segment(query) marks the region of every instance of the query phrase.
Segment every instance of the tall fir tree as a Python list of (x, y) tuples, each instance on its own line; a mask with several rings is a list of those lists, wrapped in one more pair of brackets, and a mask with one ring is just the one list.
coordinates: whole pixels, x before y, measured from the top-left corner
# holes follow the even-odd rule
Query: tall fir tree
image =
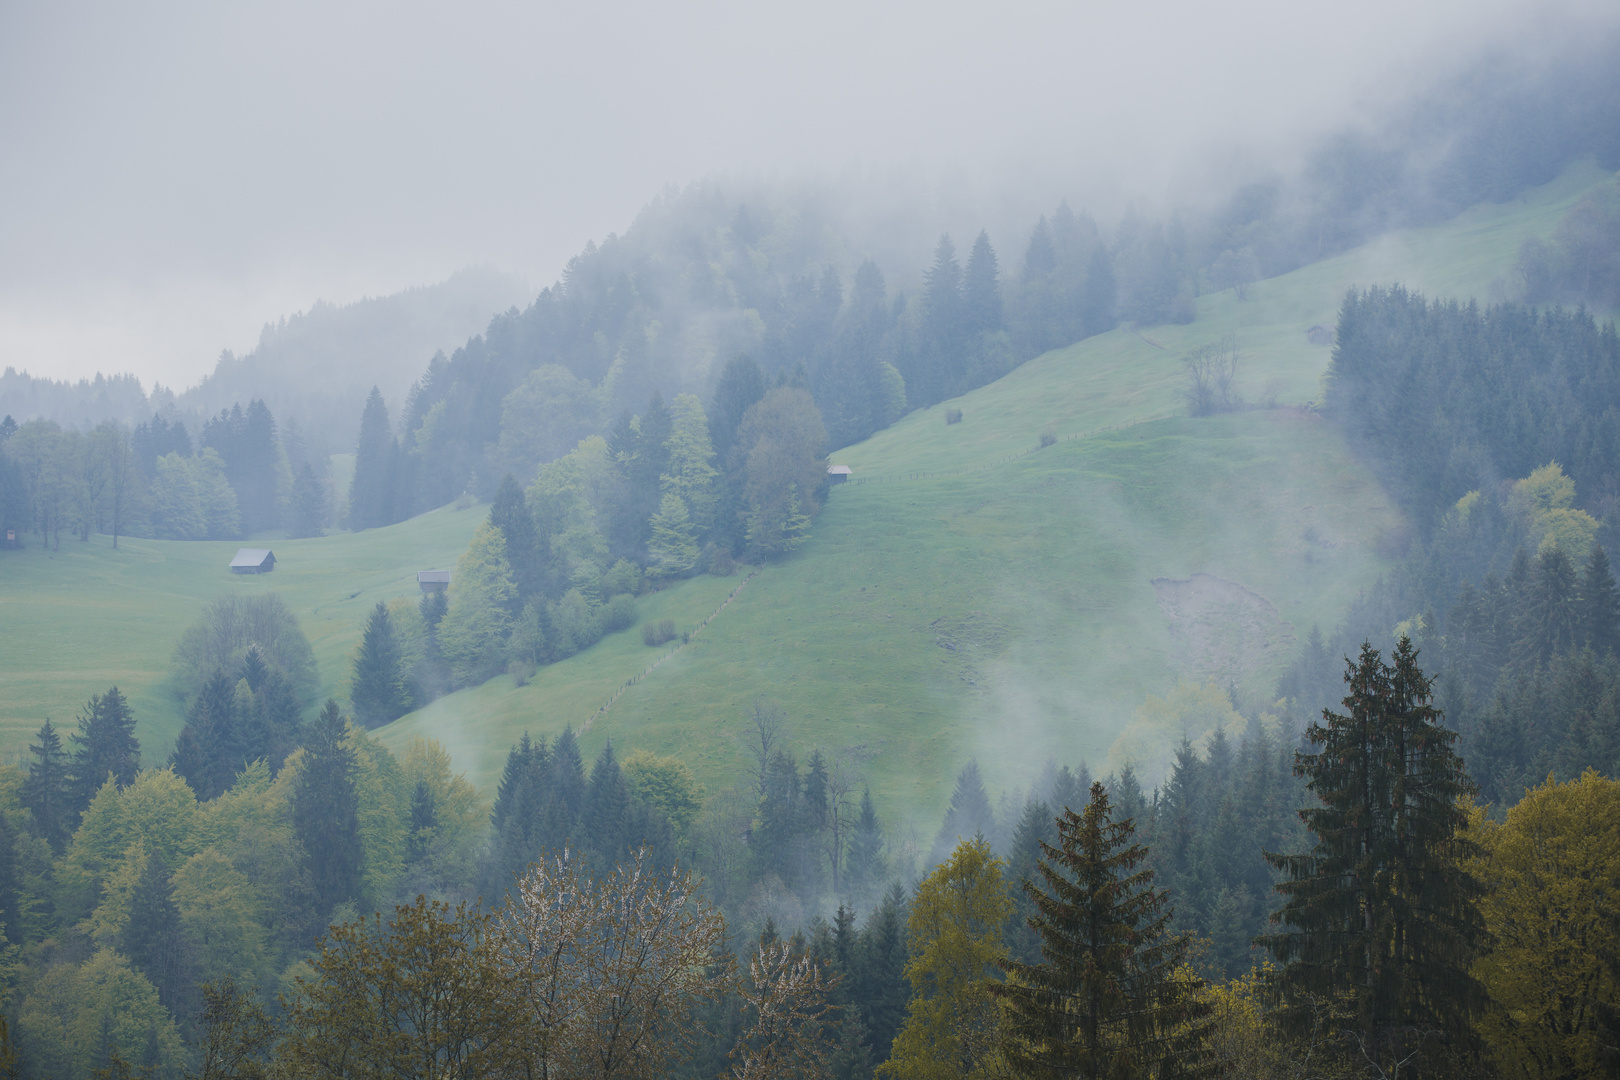
[(998, 261), (986, 231), (981, 231), (976, 238), (963, 274), (962, 299), (963, 331), (970, 336), (996, 332), (1005, 328)]
[(847, 856), (844, 883), (846, 892), (852, 896), (862, 896), (882, 883), (886, 873), (883, 835), (869, 789), (863, 789), (859, 812), (853, 832)]
[(964, 355), (963, 343), (962, 274), (953, 243), (948, 235), (943, 235), (936, 249), (934, 262), (924, 276), (922, 346), (915, 371), (906, 373), (906, 381), (920, 403), (931, 404), (951, 396), (959, 391), (963, 375)]
[(508, 472), (503, 478), (494, 496), (489, 517), (490, 526), (500, 531), (505, 540), (506, 555), (518, 598), (523, 601), (542, 592), (544, 587), (545, 553), (541, 551), (540, 536), (522, 488), (514, 476)]
[(211, 800), (229, 789), (237, 774), (247, 763), (248, 757), (239, 713), (235, 682), (224, 670), (217, 670), (206, 681), (188, 710), (186, 723), (177, 739), (170, 759), (176, 773), (186, 780), (199, 800)]
[(1613, 652), (1620, 643), (1620, 597), (1607, 554), (1600, 545), (1594, 545), (1583, 573), (1580, 586), (1580, 630), (1582, 642), (1600, 656)]
[(352, 663), (351, 701), (356, 722), (363, 728), (371, 729), (390, 722), (405, 714), (414, 706), (413, 696), (405, 673), (401, 651), (386, 604), (379, 601), (371, 613)]
[(930, 857), (933, 862), (941, 861), (961, 840), (970, 840), (976, 835), (982, 834), (988, 837), (994, 829), (994, 816), (976, 761), (970, 760), (960, 773)]
[(1148, 850), (1134, 840), (1135, 822), (1116, 817), (1103, 784), (1093, 783), (1086, 808), (1079, 814), (1067, 808), (1057, 822), (1058, 845), (1042, 844), (1041, 881), (1025, 885), (1037, 910), (1030, 923), (1040, 940), (1041, 962), (1006, 961), (1009, 981), (991, 986), (1008, 1008), (1002, 1050), (1016, 1071), (1031, 1077), (1137, 1078), (1205, 1075), (1209, 1006), (1198, 998), (1198, 982), (1185, 974), (1190, 940), (1170, 933), (1172, 916), (1167, 893), (1154, 887), (1152, 871), (1143, 867)]
[(291, 801), (294, 831), (303, 848), (317, 902), (322, 912), (359, 897), (362, 868), (355, 752), (347, 741), (348, 725), (335, 701), (329, 700), (311, 727)]
[(391, 429), (387, 408), (378, 388), (374, 385), (363, 409), (353, 475), (348, 498), (350, 528), (356, 531), (387, 525), (396, 522), (398, 445)]
[(85, 809), (111, 774), (121, 789), (133, 782), (140, 768), (140, 748), (135, 733), (135, 718), (126, 699), (115, 685), (104, 694), (92, 696), (81, 712), (78, 732), (70, 737), (75, 747), (72, 767), (76, 810)]
[(329, 512), (328, 498), (325, 483), (315, 475), (312, 465), (303, 461), (294, 474), (290, 496), (289, 517), (290, 533), (293, 538), (319, 537), (323, 534)]
[(1297, 751), (1295, 769), (1322, 805), (1298, 811), (1315, 840), (1307, 854), (1266, 856), (1287, 879), (1275, 887), (1286, 900), (1271, 918), (1280, 929), (1261, 939), (1283, 965), (1275, 979), (1285, 1024), (1301, 1030), (1314, 1020), (1316, 1003), (1346, 998), (1349, 1014), (1338, 1026), (1356, 1039), (1358, 1051), (1386, 1074), (1439, 1041), (1464, 1039), (1485, 1003), (1485, 992), (1470, 970), (1484, 943), (1478, 904), (1483, 889), (1467, 865), (1479, 849), (1464, 833), (1468, 817), (1462, 801), (1475, 790), (1454, 750), (1455, 733), (1442, 726), (1430, 681), (1417, 665), (1417, 651), (1403, 635), (1388, 666), (1368, 642), (1347, 666), (1344, 714), (1328, 711), (1306, 731), (1314, 752)]
[(31, 813), (34, 830), (58, 855), (64, 850), (77, 814), (75, 788), (69, 759), (51, 722), (47, 719), (37, 734), (38, 741), (29, 747), (32, 759), (20, 794), (23, 803)]

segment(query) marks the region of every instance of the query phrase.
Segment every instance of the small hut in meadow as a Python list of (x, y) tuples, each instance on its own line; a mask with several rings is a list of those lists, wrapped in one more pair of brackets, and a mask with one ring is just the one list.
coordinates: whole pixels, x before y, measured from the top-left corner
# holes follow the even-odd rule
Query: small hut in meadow
[(255, 549), (243, 548), (238, 550), (230, 565), (230, 572), (238, 574), (261, 574), (271, 572), (274, 568), (276, 559), (272, 551), (265, 549)]
[(420, 591), (424, 594), (447, 591), (451, 578), (451, 572), (447, 570), (432, 570), (417, 572), (417, 579)]
[(851, 478), (852, 472), (850, 467), (843, 465), (831, 465), (828, 469), (828, 484), (842, 484)]

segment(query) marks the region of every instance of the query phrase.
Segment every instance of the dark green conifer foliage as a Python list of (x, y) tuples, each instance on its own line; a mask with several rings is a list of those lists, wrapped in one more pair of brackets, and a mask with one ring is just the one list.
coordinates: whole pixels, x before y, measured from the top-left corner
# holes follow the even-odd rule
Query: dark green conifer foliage
[(360, 646), (354, 658), (351, 698), (355, 718), (362, 728), (371, 729), (386, 724), (408, 712), (415, 704), (404, 672), (401, 653), (386, 605), (379, 600), (369, 617)]
[(75, 746), (72, 769), (77, 810), (82, 811), (111, 774), (120, 788), (133, 782), (139, 770), (140, 760), (139, 743), (135, 736), (135, 719), (127, 701), (114, 685), (103, 695), (93, 695), (80, 714), (79, 732), (70, 737)]
[(869, 916), (852, 964), (851, 991), (872, 1049), (874, 1060), (883, 1061), (889, 1058), (894, 1038), (904, 1020), (911, 989), (904, 972), (907, 959), (906, 925), (908, 916), (907, 892), (897, 881)]
[(354, 468), (349, 494), (349, 526), (356, 531), (390, 524), (395, 521), (398, 446), (391, 430), (387, 409), (378, 388), (374, 386), (363, 409)]
[(1515, 660), (1530, 667), (1546, 663), (1552, 656), (1569, 651), (1580, 633), (1581, 614), (1578, 575), (1568, 555), (1556, 546), (1550, 546), (1538, 555), (1526, 586), (1520, 610), (1523, 621)]
[(31, 812), (35, 832), (49, 844), (53, 852), (61, 854), (72, 831), (72, 818), (76, 814), (74, 788), (68, 757), (53, 726), (48, 719), (39, 730), (36, 742), (29, 747), (32, 758), (21, 792), (22, 802)]
[(1057, 821), (1058, 846), (1044, 845), (1039, 882), (1027, 885), (1038, 912), (1031, 924), (1041, 940), (1041, 962), (1033, 964), (1010, 960), (1003, 965), (1013, 978), (990, 987), (1007, 1005), (1004, 1052), (1017, 1072), (1033, 1077), (1141, 1078), (1204, 1075), (1208, 1006), (1195, 998), (1196, 983), (1180, 976), (1187, 959), (1189, 939), (1168, 932), (1172, 916), (1166, 893), (1153, 887), (1153, 872), (1141, 867), (1148, 851), (1133, 840), (1134, 821), (1115, 817), (1105, 787), (1095, 783), (1083, 813), (1067, 809)]
[(847, 856), (844, 880), (845, 892), (860, 897), (881, 883), (886, 873), (883, 851), (883, 836), (869, 789), (863, 789), (859, 812)]
[(994, 814), (983, 784), (976, 761), (970, 760), (959, 775), (930, 858), (933, 863), (941, 862), (962, 839), (971, 839), (979, 834), (989, 835), (994, 829)]
[(1010, 957), (1028, 963), (1038, 962), (1040, 938), (1028, 922), (1037, 912), (1032, 896), (1023, 886), (1038, 877), (1040, 860), (1045, 848), (1056, 845), (1058, 838), (1055, 816), (1049, 804), (1037, 797), (1027, 801), (1009, 843), (1006, 879), (1012, 893), (1013, 905), (1003, 935)]
[(323, 912), (359, 896), (362, 855), (359, 836), (358, 799), (355, 777), (356, 762), (353, 750), (345, 744), (347, 723), (335, 701), (329, 700), (320, 715), (310, 727), (303, 760), (291, 800), (294, 830), (303, 847), (318, 906)]
[(178, 909), (174, 902), (171, 872), (159, 854), (153, 852), (147, 856), (144, 869), (129, 897), (129, 918), (122, 935), (121, 949), (135, 967), (151, 981), (164, 1005), (174, 1011), (182, 998), (187, 984), (184, 945)]
[(1459, 801), (1474, 788), (1453, 748), (1456, 734), (1442, 726), (1429, 681), (1417, 664), (1417, 650), (1403, 636), (1386, 666), (1377, 650), (1364, 643), (1358, 660), (1347, 664), (1345, 714), (1328, 712), (1306, 732), (1315, 752), (1297, 752), (1295, 768), (1322, 805), (1298, 811), (1316, 841), (1307, 854), (1266, 856), (1289, 879), (1275, 888), (1287, 899), (1271, 919), (1280, 929), (1260, 940), (1283, 965), (1275, 984), (1281, 996), (1283, 1022), (1300, 1028), (1309, 1023), (1313, 1004), (1344, 995), (1350, 1014), (1345, 1023), (1369, 1058), (1390, 1075), (1391, 1066), (1436, 1040), (1461, 1037), (1484, 1004), (1484, 990), (1469, 972), (1484, 937), (1476, 905), (1482, 887), (1464, 866), (1478, 848), (1460, 833), (1467, 821)]
[(965, 374), (964, 363), (962, 273), (951, 238), (943, 234), (936, 249), (933, 265), (926, 273), (923, 291), (923, 317), (921, 350), (914, 369), (903, 373), (916, 401), (922, 404), (931, 404), (951, 396), (961, 389)]
[(323, 534), (329, 511), (328, 498), (325, 484), (316, 476), (312, 467), (308, 462), (304, 462), (294, 475), (290, 503), (290, 533), (293, 538), (319, 537)]
[(519, 598), (524, 599), (542, 592), (544, 587), (544, 561), (536, 525), (522, 489), (515, 477), (508, 473), (500, 483), (492, 503), (489, 519), (490, 525), (502, 532), (506, 545), (506, 553)]
[(3, 926), (3, 936), (5, 941), (11, 944), (23, 943), (22, 926), (19, 907), (19, 883), (15, 832), (7, 815), (0, 813), (0, 922)]
[(407, 836), (406, 861), (412, 865), (419, 863), (426, 856), (437, 821), (437, 809), (432, 789), (424, 780), (418, 780), (413, 787)]
[(1615, 650), (1620, 641), (1620, 597), (1606, 552), (1600, 545), (1594, 545), (1580, 583), (1580, 631), (1583, 643), (1600, 656)]
[(580, 823), (584, 844), (599, 871), (606, 874), (629, 852), (633, 841), (629, 835), (630, 817), (630, 793), (609, 739), (594, 764), (584, 794), (583, 812)]
[(1005, 328), (998, 261), (986, 231), (981, 231), (975, 240), (963, 276), (962, 300), (964, 331), (970, 335), (1000, 331)]
[(227, 790), (249, 759), (236, 706), (235, 681), (222, 670), (216, 670), (206, 682), (188, 711), (186, 724), (176, 741), (171, 760), (177, 774), (186, 780), (200, 801), (210, 800)]

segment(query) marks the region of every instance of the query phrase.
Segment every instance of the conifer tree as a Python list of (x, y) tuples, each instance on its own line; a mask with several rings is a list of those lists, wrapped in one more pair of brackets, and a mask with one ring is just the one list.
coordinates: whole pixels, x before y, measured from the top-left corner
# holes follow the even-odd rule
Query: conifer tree
[(910, 991), (905, 969), (908, 957), (906, 934), (908, 907), (907, 890), (896, 881), (869, 916), (852, 964), (851, 991), (876, 1060), (886, 1060), (890, 1056), (893, 1042), (904, 1020)]
[(316, 476), (310, 463), (303, 462), (294, 475), (290, 503), (290, 533), (293, 538), (316, 537), (322, 535), (327, 521), (329, 509), (325, 484)]
[(522, 488), (510, 473), (504, 477), (495, 494), (489, 517), (489, 526), (500, 531), (505, 541), (505, 549), (518, 599), (526, 599), (544, 591), (544, 561), (540, 546), (540, 536)]
[(959, 391), (962, 377), (963, 347), (962, 275), (953, 244), (948, 235), (942, 235), (931, 268), (926, 272), (923, 293), (923, 343), (917, 371), (907, 374), (907, 383), (921, 404), (930, 404), (942, 400)]
[(371, 729), (393, 721), (410, 710), (414, 703), (404, 672), (401, 652), (386, 604), (379, 601), (369, 616), (362, 640), (353, 660), (353, 679), (350, 696), (355, 718), (361, 727)]
[(187, 722), (176, 741), (171, 760), (177, 774), (186, 780), (200, 801), (211, 800), (230, 788), (237, 773), (247, 762), (247, 752), (243, 741), (234, 682), (223, 670), (217, 670), (206, 682), (188, 710)]
[(1594, 545), (1583, 574), (1580, 586), (1580, 631), (1583, 643), (1600, 656), (1615, 650), (1620, 641), (1620, 597), (1606, 552), (1600, 545)]
[(938, 862), (961, 841), (980, 835), (990, 835), (994, 825), (994, 815), (976, 761), (970, 760), (964, 767), (959, 775), (940, 830), (936, 838), (931, 860)]
[(981, 231), (974, 242), (963, 276), (963, 294), (962, 298), (964, 330), (969, 336), (999, 331), (1005, 328), (997, 258), (986, 231)]
[(1202, 1075), (1208, 1007), (1197, 999), (1198, 981), (1186, 973), (1189, 939), (1169, 933), (1172, 916), (1166, 893), (1153, 887), (1153, 871), (1142, 867), (1148, 850), (1133, 840), (1135, 822), (1115, 815), (1103, 784), (1093, 783), (1089, 801), (1081, 814), (1067, 808), (1057, 822), (1058, 845), (1042, 844), (1041, 882), (1025, 885), (1039, 913), (1030, 921), (1042, 944), (1039, 964), (1010, 960), (1003, 964), (1012, 979), (992, 988), (1008, 1007), (1002, 1050), (1017, 1071), (1035, 1077), (1135, 1078)]
[(1484, 1004), (1484, 991), (1470, 971), (1482, 943), (1482, 921), (1476, 905), (1483, 889), (1466, 864), (1479, 850), (1463, 833), (1468, 819), (1460, 801), (1474, 790), (1433, 701), (1430, 681), (1417, 665), (1417, 651), (1403, 635), (1389, 665), (1365, 642), (1358, 660), (1348, 663), (1343, 715), (1328, 711), (1306, 731), (1315, 752), (1297, 752), (1295, 769), (1322, 805), (1298, 811), (1316, 841), (1307, 854), (1266, 856), (1288, 879), (1276, 887), (1286, 902), (1271, 918), (1281, 929), (1260, 940), (1284, 964), (1275, 982), (1283, 1001), (1282, 1019), (1297, 1030), (1310, 1022), (1313, 1005), (1344, 995), (1350, 1013), (1342, 1027), (1355, 1037), (1358, 1052), (1389, 1077), (1435, 1041), (1463, 1036)]
[(584, 794), (581, 822), (582, 839), (599, 871), (605, 875), (628, 853), (635, 841), (627, 835), (630, 815), (630, 793), (609, 739), (593, 766)]
[(390, 524), (397, 520), (395, 516), (398, 445), (392, 433), (386, 406), (378, 388), (374, 386), (363, 409), (353, 475), (348, 497), (350, 528), (356, 531)]
[(857, 897), (882, 882), (886, 871), (883, 849), (883, 836), (869, 789), (863, 789), (859, 812), (846, 860), (845, 878), (846, 891)]
[(121, 950), (135, 967), (147, 977), (158, 991), (160, 1002), (175, 1012), (186, 985), (180, 913), (174, 901), (172, 875), (159, 852), (154, 851), (147, 855), (141, 875), (129, 897), (129, 918), (122, 934)]
[(311, 728), (291, 800), (294, 831), (302, 845), (320, 911), (329, 911), (338, 904), (358, 897), (362, 870), (355, 754), (347, 741), (347, 723), (335, 701), (329, 700)]
[(53, 852), (61, 854), (70, 835), (75, 803), (74, 787), (68, 758), (53, 725), (47, 719), (37, 734), (38, 742), (28, 747), (33, 758), (29, 765), (28, 776), (21, 787), (22, 802), (30, 811), (36, 833), (49, 844)]
[(140, 750), (135, 734), (135, 720), (127, 700), (114, 685), (103, 695), (93, 695), (81, 712), (78, 732), (70, 737), (75, 746), (72, 769), (77, 810), (85, 809), (110, 774), (121, 788), (133, 782), (139, 770)]

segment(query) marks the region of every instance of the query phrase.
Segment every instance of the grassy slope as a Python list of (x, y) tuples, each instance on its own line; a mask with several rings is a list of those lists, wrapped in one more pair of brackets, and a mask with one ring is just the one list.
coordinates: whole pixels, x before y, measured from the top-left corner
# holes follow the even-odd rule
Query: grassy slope
[(96, 536), (86, 543), (64, 537), (60, 552), (49, 552), (37, 544), (19, 552), (0, 552), (0, 744), (10, 757), (22, 751), (44, 717), (71, 727), (85, 699), (115, 683), (130, 697), (138, 718), (138, 734), (149, 753), (166, 752), (181, 724), (180, 706), (167, 685), (175, 643), (206, 602), (228, 591), (249, 594), (279, 591), (300, 620), (315, 650), (323, 694), (338, 694), (347, 675), (347, 658), (359, 639), (366, 613), (378, 600), (414, 593), (416, 569), (452, 567), (485, 512), (442, 510), (391, 527), (358, 534), (273, 542), (279, 565), (270, 576), (235, 576), (226, 569), (238, 543), (153, 541), (124, 538), (115, 552), (108, 537)]
[[(1244, 352), (1241, 382), (1250, 398), (1272, 391), (1283, 404), (1317, 400), (1330, 349), (1305, 344), (1312, 323), (1331, 323), (1349, 286), (1399, 280), (1435, 295), (1484, 295), (1528, 235), (1544, 235), (1600, 173), (1577, 169), (1521, 203), (1478, 208), (1443, 226), (1409, 231), (1254, 287), (1242, 303), (1229, 292), (1201, 298), (1198, 320), (1189, 326), (1117, 331), (1031, 361), (998, 382), (952, 402), (967, 418), (947, 428), (940, 408), (918, 411), (872, 439), (832, 455), (868, 481), (836, 489), (810, 543), (793, 559), (762, 572), (694, 643), (627, 690), (603, 716), (594, 710), (662, 652), (641, 648), (632, 635), (544, 671), (524, 689), (504, 679), (443, 700), (384, 731), (398, 746), (419, 733), (439, 737), (481, 786), (492, 787), (507, 747), (523, 732), (552, 735), (573, 723), (592, 752), (607, 738), (685, 757), (712, 783), (736, 778), (746, 766), (740, 743), (743, 712), (757, 694), (786, 705), (800, 746), (860, 747), (875, 791), (887, 807), (913, 809), (926, 828), (948, 795), (948, 777), (974, 753), (995, 782), (1011, 784), (1042, 756), (1099, 761), (1146, 692), (1164, 692), (1183, 671), (1149, 580), (1207, 572), (1239, 583), (1271, 600), (1289, 627), (1247, 686), (1266, 691), (1290, 649), (1288, 634), (1335, 621), (1350, 597), (1380, 573), (1376, 540), (1396, 522), (1374, 482), (1314, 413), (1288, 408), (1208, 420), (1166, 419), (1182, 411), (1180, 356), (1193, 345), (1234, 332)], [(648, 613), (695, 625), (737, 582), (703, 578), (646, 601)], [(1064, 438), (1056, 447), (1028, 453), (1048, 424)]]
[[(743, 709), (758, 694), (787, 706), (799, 745), (863, 746), (875, 794), (890, 811), (905, 807), (930, 829), (961, 760), (978, 753), (994, 783), (1012, 783), (1034, 755), (1100, 760), (1144, 693), (1165, 691), (1182, 670), (1149, 580), (1207, 572), (1240, 583), (1271, 600), (1294, 632), (1334, 620), (1348, 598), (1380, 571), (1375, 541), (1394, 521), (1374, 483), (1345, 453), (1332, 430), (1307, 411), (1282, 409), (1207, 420), (1163, 419), (1180, 411), (1179, 355), (1193, 344), (1236, 332), (1245, 355), (1240, 379), (1252, 397), (1273, 380), (1282, 403), (1316, 400), (1329, 350), (1304, 344), (1304, 328), (1331, 320), (1348, 285), (1400, 279), (1438, 295), (1482, 295), (1527, 235), (1547, 235), (1565, 208), (1599, 177), (1578, 171), (1522, 203), (1480, 208), (1445, 226), (1409, 232), (1255, 287), (1245, 303), (1227, 293), (1201, 298), (1197, 323), (1137, 333), (1125, 328), (1040, 358), (956, 402), (966, 420), (948, 428), (935, 407), (834, 456), (867, 480), (835, 491), (810, 543), (793, 558), (756, 576), (706, 630), (635, 686), (625, 686), (670, 649), (646, 649), (634, 631), (614, 636), (517, 688), (505, 677), (446, 698), (382, 731), (398, 747), (422, 732), (444, 740), (461, 769), (491, 788), (506, 748), (523, 731), (552, 734), (572, 722), (593, 753), (605, 738), (687, 756), (711, 786), (734, 779), (744, 764), (738, 740)], [(270, 578), (233, 578), (223, 569), (236, 545), (130, 541), (115, 555), (102, 537), (49, 556), (37, 547), (0, 556), (0, 746), (15, 755), (44, 716), (69, 721), (87, 696), (115, 679), (133, 695), (147, 746), (164, 747), (178, 728), (178, 708), (165, 686), (173, 644), (204, 602), (227, 589), (282, 591), (314, 642), (325, 692), (339, 692), (366, 611), (377, 599), (412, 594), (415, 569), (452, 565), (483, 513), (433, 513), (385, 530), (274, 544), (282, 565)], [(640, 602), (640, 619), (669, 617), (689, 629), (708, 617), (742, 578), (690, 580)], [(1028, 450), (1049, 423), (1064, 437), (1134, 424), (990, 466)], [(1249, 681), (1263, 691), (1287, 650), (1286, 632)], [(962, 475), (896, 483), (918, 472)]]

